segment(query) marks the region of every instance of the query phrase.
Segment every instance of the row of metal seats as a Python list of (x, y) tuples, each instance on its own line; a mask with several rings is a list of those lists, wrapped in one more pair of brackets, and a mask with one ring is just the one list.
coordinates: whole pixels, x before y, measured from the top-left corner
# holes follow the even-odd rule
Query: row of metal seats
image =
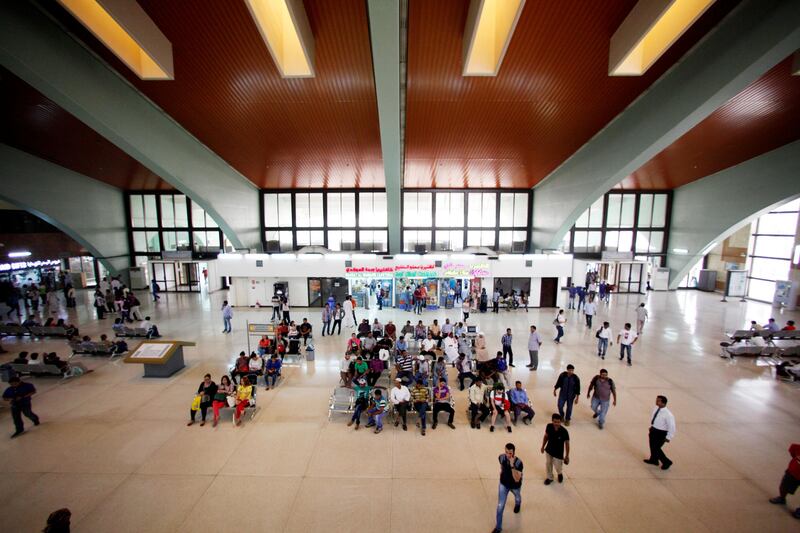
[(67, 332), (67, 328), (60, 326), (25, 326), (12, 324), (10, 325), (0, 325), (0, 335), (5, 336), (35, 336), (39, 337), (50, 336), (54, 336), (65, 337), (69, 336)]

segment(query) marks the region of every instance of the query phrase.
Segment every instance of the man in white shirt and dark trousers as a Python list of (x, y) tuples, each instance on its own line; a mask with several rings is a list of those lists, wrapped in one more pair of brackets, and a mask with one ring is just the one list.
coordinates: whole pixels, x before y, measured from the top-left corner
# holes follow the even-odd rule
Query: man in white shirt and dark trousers
[(624, 329), (620, 331), (617, 337), (617, 341), (620, 346), (620, 355), (619, 359), (623, 360), (627, 351), (627, 363), (630, 367), (632, 364), (631, 358), (633, 344), (637, 341), (638, 337), (631, 329), (631, 324), (625, 322)]
[(409, 389), (403, 384), (401, 378), (395, 378), (395, 387), (391, 389), (390, 398), (395, 414), (395, 427), (397, 427), (402, 419), (402, 426), (404, 431), (407, 431), (407, 410), (411, 398)]
[(610, 344), (610, 340), (613, 334), (610, 330), (610, 326), (609, 322), (603, 322), (602, 326), (596, 333), (596, 338), (598, 339), (597, 348), (598, 352), (597, 355), (604, 359), (609, 345)]
[(590, 297), (584, 306), (585, 319), (587, 328), (592, 328), (592, 323), (593, 317), (596, 311), (596, 305), (593, 297)]
[(673, 463), (664, 453), (662, 449), (663, 445), (670, 442), (673, 438), (676, 430), (675, 420), (674, 416), (666, 406), (668, 401), (665, 396), (659, 395), (656, 399), (656, 406), (651, 417), (651, 424), (649, 430), (649, 437), (650, 457), (644, 460), (645, 463), (657, 466), (660, 462), (662, 470), (668, 470)]

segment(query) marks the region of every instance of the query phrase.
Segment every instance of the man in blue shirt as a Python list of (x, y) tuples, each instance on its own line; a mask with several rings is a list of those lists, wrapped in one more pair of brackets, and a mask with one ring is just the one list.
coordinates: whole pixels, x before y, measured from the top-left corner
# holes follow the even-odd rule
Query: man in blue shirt
[(571, 284), (568, 290), (569, 299), (568, 302), (568, 309), (574, 309), (575, 307), (575, 298), (577, 294), (578, 291), (574, 284)]
[(577, 291), (578, 301), (577, 310), (580, 311), (585, 302), (586, 292), (585, 288), (581, 286), (582, 287), (578, 287)]
[(274, 353), (266, 364), (266, 372), (265, 376), (266, 390), (270, 390), (270, 379), (272, 388), (275, 388), (277, 379), (281, 374), (282, 360)]
[(523, 389), (520, 381), (515, 381), (515, 388), (511, 389), (508, 394), (514, 416), (513, 421), (516, 426), (520, 412), (524, 412), (526, 415), (523, 419), (524, 424), (530, 424), (535, 415), (534, 411), (529, 404), (529, 399), (526, 391)]
[(564, 425), (569, 426), (572, 413), (572, 405), (578, 403), (580, 392), (580, 379), (574, 372), (574, 365), (568, 364), (565, 371), (560, 374), (554, 387), (554, 396), (558, 396), (558, 411), (563, 419), (565, 415), (565, 405), (566, 407), (566, 417), (564, 421)]
[(24, 432), (23, 414), (33, 422), (36, 427), (40, 424), (39, 418), (31, 409), (31, 397), (37, 392), (33, 384), (22, 382), (18, 376), (10, 377), (9, 386), (3, 393), (3, 400), (10, 403), (12, 416), (16, 431), (10, 438), (14, 438), (20, 435)]

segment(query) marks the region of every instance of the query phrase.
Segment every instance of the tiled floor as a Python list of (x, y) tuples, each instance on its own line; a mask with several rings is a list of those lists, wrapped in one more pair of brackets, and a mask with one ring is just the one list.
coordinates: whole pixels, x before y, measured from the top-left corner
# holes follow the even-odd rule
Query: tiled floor
[[(498, 475), (497, 457), (508, 440), (514, 442), (525, 465), (522, 514), (514, 515), (507, 506), (505, 531), (799, 531), (800, 525), (785, 509), (768, 503), (788, 462), (788, 444), (800, 441), (800, 387), (775, 381), (768, 368), (756, 366), (751, 359), (723, 360), (717, 356), (722, 333), (771, 316), (772, 308), (759, 303), (719, 302), (719, 296), (691, 291), (616, 297), (610, 306), (602, 305), (597, 320), (610, 319), (616, 332), (625, 320), (633, 321), (635, 306), (645, 297), (652, 315), (629, 368), (611, 356), (602, 364), (594, 354), (594, 335), (571, 310), (564, 344), (543, 346), (538, 373), (525, 369), (528, 325), (536, 323), (549, 339), (553, 310), (533, 310), (474, 317), (494, 348), (506, 326), (514, 329), (517, 366), (512, 376), (524, 382), (537, 413), (534, 425), (517, 427), (513, 433), (470, 430), (464, 412), (466, 393), (456, 392), (456, 431), (442, 425), (425, 436), (388, 427), (380, 436), (346, 427), (343, 414), (327, 421), (327, 399), (338, 378), (338, 362), (345, 337), (316, 337), (316, 361), (287, 369), (277, 390), (259, 391), (259, 414), (236, 429), (227, 414), (218, 427), (185, 427), (192, 396), (205, 371), (219, 377), (246, 343), (244, 322), (263, 320), (265, 312), (236, 309), (233, 335), (222, 335), (219, 307), (223, 295), (165, 295), (157, 306), (145, 305), (167, 338), (195, 341), (198, 347), (186, 349), (187, 368), (169, 379), (143, 379), (140, 366), (84, 358), (84, 362), (97, 371), (67, 383), (38, 378), (34, 408), (44, 422), (18, 439), (0, 438), (0, 531), (39, 531), (49, 511), (65, 506), (72, 509), (74, 530), (87, 532), (258, 531), (490, 531), (493, 527)], [(602, 365), (608, 368), (619, 389), (619, 405), (611, 410), (604, 432), (593, 424), (585, 395), (577, 407), (571, 427), (572, 463), (565, 467), (565, 483), (543, 486), (544, 460), (538, 450), (546, 420), (555, 407), (551, 386), (565, 364), (573, 363), (585, 386)], [(648, 421), (655, 394), (667, 394), (678, 425), (677, 436), (666, 450), (676, 463), (667, 473), (644, 464)], [(65, 341), (4, 340), (8, 351), (47, 349), (68, 355)], [(110, 321), (97, 322), (82, 307), (76, 315), (84, 334), (109, 333)], [(415, 316), (386, 309), (377, 315), (401, 323)], [(456, 318), (457, 311), (427, 312), (423, 320)], [(0, 427), (10, 435), (12, 427), (7, 407), (1, 406)], [(318, 326), (318, 310), (295, 310), (293, 317), (308, 316)], [(778, 320), (798, 319), (797, 313), (783, 313)], [(376, 310), (358, 310), (362, 316), (376, 317)]]

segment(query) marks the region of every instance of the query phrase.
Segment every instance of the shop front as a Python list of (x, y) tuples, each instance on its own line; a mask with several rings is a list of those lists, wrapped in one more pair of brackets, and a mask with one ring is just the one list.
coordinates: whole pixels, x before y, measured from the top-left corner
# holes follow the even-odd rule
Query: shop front
[(18, 287), (32, 283), (50, 285), (55, 285), (59, 279), (62, 265), (62, 260), (51, 259), (49, 260), (24, 261), (5, 263), (0, 263), (0, 281), (9, 281)]
[(394, 290), (393, 277), (394, 271), (394, 267), (378, 266), (366, 266), (362, 267), (345, 267), (345, 275), (349, 284), (349, 292), (356, 301), (356, 305), (364, 308), (368, 308), (372, 305), (377, 305), (376, 300), (379, 289), (383, 288), (385, 296), (383, 302), (383, 307), (390, 307), (393, 300)]
[(308, 307), (323, 307), (331, 296), (338, 303), (343, 302), (349, 290), (349, 279), (339, 277), (329, 278), (322, 278), (317, 277), (313, 278), (308, 278)]
[(482, 279), (490, 277), (491, 273), (488, 263), (467, 264), (447, 262), (442, 265), (442, 271), (439, 285), (440, 301), (439, 305), (444, 308), (449, 309), (460, 303), (464, 297), (475, 299), (479, 298), (482, 285)]
[(394, 279), (396, 290), (396, 305), (399, 309), (406, 310), (411, 310), (413, 303), (413, 294), (417, 287), (424, 288), (426, 293), (425, 308), (429, 310), (434, 310), (439, 308), (439, 280), (435, 264), (412, 265), (399, 265), (394, 268)]

